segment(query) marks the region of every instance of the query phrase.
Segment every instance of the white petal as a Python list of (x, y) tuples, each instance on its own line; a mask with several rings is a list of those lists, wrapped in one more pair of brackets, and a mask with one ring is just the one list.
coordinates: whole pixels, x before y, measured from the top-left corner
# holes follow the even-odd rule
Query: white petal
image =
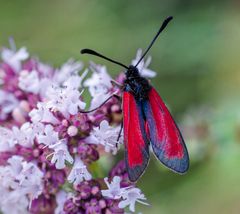
[(56, 169), (61, 169), (65, 168), (65, 160), (62, 158), (58, 158), (55, 165), (56, 167)]

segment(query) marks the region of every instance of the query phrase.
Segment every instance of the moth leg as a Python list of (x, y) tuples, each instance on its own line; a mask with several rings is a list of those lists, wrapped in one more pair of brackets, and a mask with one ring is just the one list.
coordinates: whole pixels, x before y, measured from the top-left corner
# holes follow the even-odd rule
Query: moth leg
[(118, 99), (119, 100), (121, 100), (121, 97), (115, 94), (112, 94), (111, 96), (107, 98), (104, 102), (97, 107), (91, 110), (85, 111), (79, 109), (79, 112), (82, 113), (90, 113), (95, 111), (99, 109), (100, 108), (110, 100), (114, 97)]
[(123, 128), (123, 121), (122, 119), (120, 130), (118, 134), (117, 142), (119, 142)]

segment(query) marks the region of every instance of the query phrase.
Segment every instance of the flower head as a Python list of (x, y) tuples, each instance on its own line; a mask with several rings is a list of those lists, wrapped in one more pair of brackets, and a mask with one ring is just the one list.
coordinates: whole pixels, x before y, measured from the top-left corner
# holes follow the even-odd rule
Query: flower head
[[(62, 214), (85, 213), (124, 213), (123, 207), (130, 206), (130, 210), (134, 210), (135, 202), (142, 202), (144, 197), (140, 190), (131, 185), (124, 165), (120, 164), (112, 169), (108, 178), (102, 179), (97, 176), (106, 152), (116, 154), (123, 140), (120, 135), (121, 105), (118, 99), (113, 98), (95, 112), (86, 115), (80, 111), (85, 108), (86, 104), (83, 99), (82, 92), (88, 87), (91, 96), (90, 109), (98, 106), (112, 94), (120, 94), (120, 90), (116, 90), (116, 87), (112, 85), (111, 77), (108, 73), (106, 67), (91, 63), (90, 68), (93, 73), (86, 81), (82, 83), (88, 72), (88, 69), (83, 70), (83, 63), (78, 61), (70, 60), (58, 69), (43, 63), (37, 59), (30, 57), (24, 47), (17, 51), (12, 42), (11, 50), (3, 48), (1, 52), (2, 60), (0, 64), (0, 189), (0, 213), (49, 213)], [(125, 77), (122, 73), (117, 80), (122, 84)], [(139, 66), (146, 70), (147, 65), (142, 62)], [(104, 179), (108, 188), (103, 190)]]
[(38, 93), (40, 89), (40, 82), (37, 71), (33, 70), (34, 71), (29, 72), (25, 70), (24, 70), (20, 72), (19, 79), (19, 88), (26, 92), (29, 92), (34, 94), (38, 94)]
[(48, 94), (48, 98), (47, 107), (53, 111), (57, 111), (61, 112), (64, 116), (64, 117), (69, 118), (70, 115), (75, 115), (77, 114), (79, 109), (84, 109), (86, 105), (80, 98), (81, 94), (76, 88), (68, 87), (63, 88), (59, 87), (53, 87), (49, 89)]
[(122, 190), (122, 195), (120, 196), (124, 199), (119, 203), (119, 208), (124, 208), (128, 206), (129, 206), (130, 211), (135, 212), (135, 203), (138, 202), (145, 205), (149, 205), (147, 203), (142, 201), (142, 200), (146, 200), (145, 196), (142, 194), (140, 189), (139, 188), (131, 187), (129, 188), (125, 188), (123, 192)]
[(91, 175), (88, 171), (86, 165), (85, 166), (81, 159), (80, 158), (76, 158), (75, 161), (74, 165), (68, 177), (68, 181), (73, 184), (76, 185), (80, 183), (84, 180), (91, 180), (92, 176)]
[(1, 53), (2, 60), (7, 64), (11, 66), (14, 70), (15, 72), (19, 72), (21, 68), (21, 62), (25, 60), (29, 57), (29, 55), (25, 47), (23, 47), (16, 51), (8, 49), (5, 48)]
[(114, 154), (116, 154), (119, 148), (119, 143), (123, 142), (121, 138), (118, 142), (119, 131), (120, 133), (120, 129), (118, 126), (117, 128), (109, 126), (109, 123), (105, 120), (101, 122), (99, 128), (94, 128), (94, 130), (92, 134), (95, 136), (97, 145), (98, 144), (102, 144), (105, 148), (106, 153), (107, 152), (111, 152)]
[(120, 186), (121, 178), (117, 176), (116, 175), (113, 179), (113, 180), (110, 184), (107, 180), (107, 178), (104, 179), (106, 184), (107, 184), (108, 189), (106, 190), (102, 190), (102, 192), (103, 196), (114, 199), (122, 199), (119, 203), (119, 208), (124, 208), (128, 206), (129, 206), (130, 211), (135, 212), (135, 203), (137, 202), (141, 203), (145, 205), (149, 205), (147, 203), (142, 201), (142, 200), (146, 200), (145, 196), (142, 194), (140, 189), (132, 186), (121, 188)]
[(38, 143), (43, 144), (47, 146), (52, 146), (56, 143), (60, 141), (59, 140), (58, 133), (54, 131), (53, 126), (49, 124), (45, 126), (44, 131), (37, 136)]
[(107, 190), (103, 190), (101, 191), (104, 197), (106, 197), (114, 199), (120, 199), (122, 195), (122, 190), (120, 186), (121, 178), (119, 176), (115, 176), (112, 181), (113, 182), (109, 183), (107, 178), (104, 179), (105, 182), (108, 188)]
[(52, 149), (55, 151), (51, 154), (53, 155), (51, 161), (52, 164), (56, 163), (55, 164), (55, 165), (57, 169), (61, 169), (65, 168), (65, 161), (70, 162), (68, 163), (73, 163), (73, 161), (74, 161), (69, 152), (67, 147), (66, 142), (65, 140), (62, 140), (57, 143), (51, 146), (48, 147)]

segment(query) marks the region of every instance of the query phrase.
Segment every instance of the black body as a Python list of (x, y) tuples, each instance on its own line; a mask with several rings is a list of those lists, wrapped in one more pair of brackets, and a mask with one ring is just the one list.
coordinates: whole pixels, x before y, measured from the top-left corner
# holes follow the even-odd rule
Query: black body
[(137, 68), (137, 67), (130, 65), (128, 69), (125, 74), (126, 76), (126, 78), (124, 82), (124, 90), (133, 94), (136, 100), (141, 101), (146, 100), (148, 97), (148, 92), (150, 91), (151, 87), (147, 79), (141, 76)]

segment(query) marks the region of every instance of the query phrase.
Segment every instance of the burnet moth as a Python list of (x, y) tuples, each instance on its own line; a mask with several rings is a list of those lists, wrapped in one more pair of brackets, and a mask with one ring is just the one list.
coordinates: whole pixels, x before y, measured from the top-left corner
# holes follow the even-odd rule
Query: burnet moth
[[(138, 65), (148, 52), (160, 34), (172, 19), (172, 17), (168, 17), (162, 24), (159, 30), (148, 47), (135, 66), (131, 65), (127, 66), (119, 62), (104, 56), (90, 49), (85, 49), (81, 50), (81, 54), (89, 54), (97, 56), (119, 65), (126, 69), (125, 75), (126, 77), (122, 89), (122, 100), (124, 141), (125, 149), (125, 160), (128, 174), (130, 181), (135, 182), (143, 173), (148, 164), (150, 156), (149, 151), (149, 145), (152, 145), (153, 152), (159, 161), (175, 172), (182, 174), (186, 172), (189, 167), (189, 159), (188, 152), (181, 134), (175, 122), (161, 98), (155, 89), (150, 85), (148, 80), (140, 75), (137, 67)], [(114, 94), (102, 103), (99, 107), (89, 111), (83, 111), (86, 113), (94, 111), (99, 108), (116, 95)]]

